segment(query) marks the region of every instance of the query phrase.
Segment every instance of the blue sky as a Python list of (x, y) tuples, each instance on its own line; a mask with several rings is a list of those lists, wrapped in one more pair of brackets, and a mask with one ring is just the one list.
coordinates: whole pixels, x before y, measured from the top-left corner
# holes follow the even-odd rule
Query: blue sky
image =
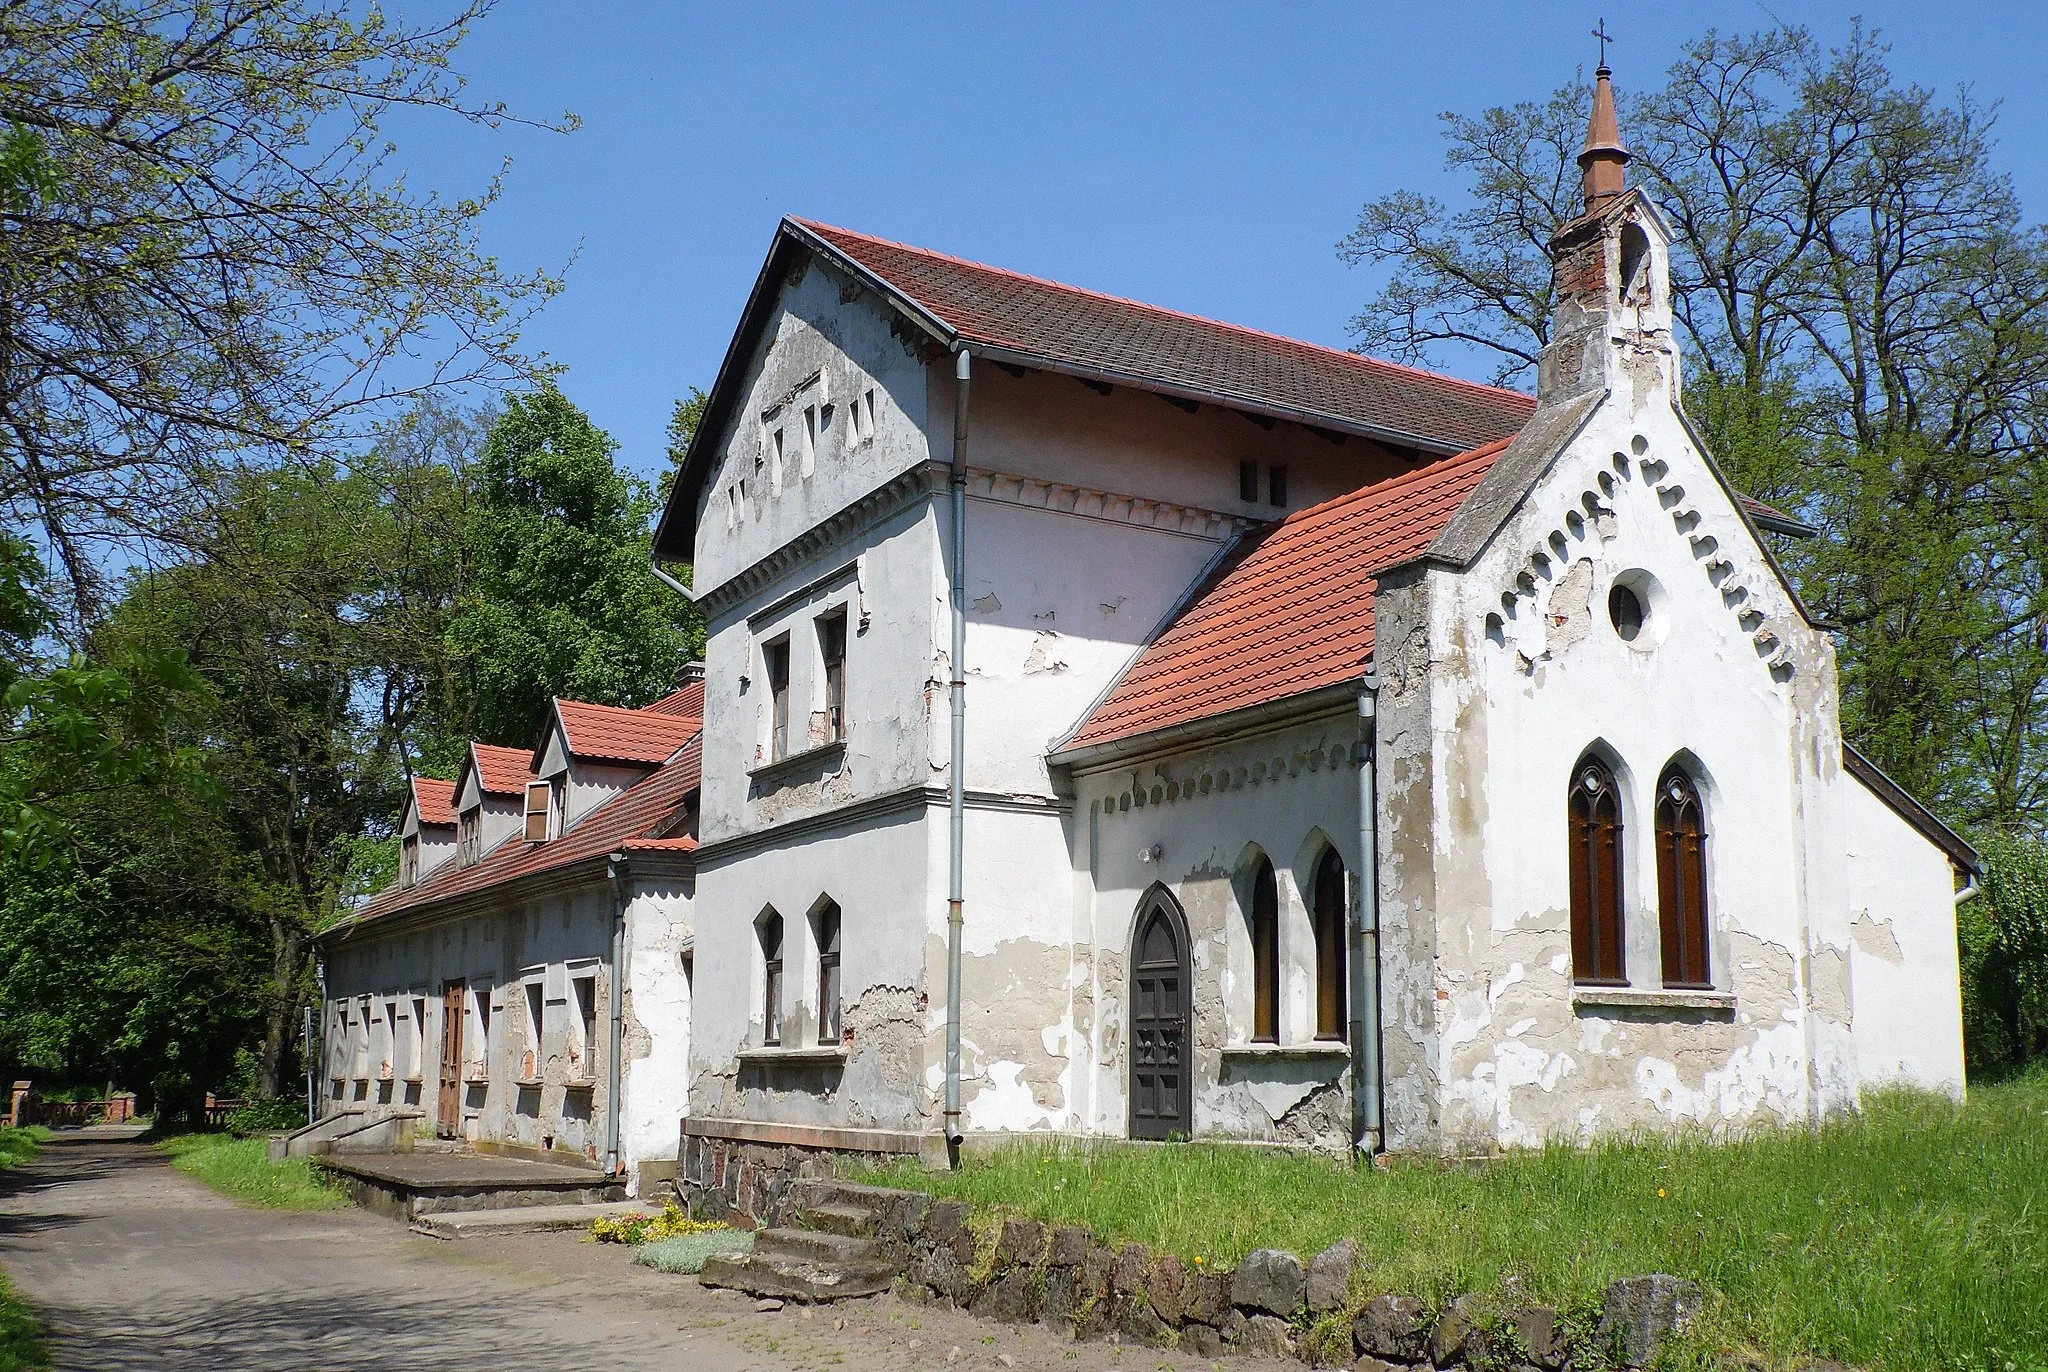
[[(1733, 31), (1768, 23), (1763, 5), (1485, 3), (1033, 4), (576, 4), (507, 0), (461, 50), (474, 92), (538, 117), (574, 110), (584, 126), (567, 137), (520, 129), (489, 134), (440, 119), (396, 125), (412, 179), (451, 194), (475, 192), (502, 157), (513, 163), (486, 242), (509, 266), (567, 267), (567, 290), (530, 328), (528, 342), (568, 368), (564, 389), (620, 440), (627, 463), (653, 471), (671, 399), (694, 384), (709, 387), (780, 214), (799, 214), (1086, 286), (1338, 346), (1375, 281), (1333, 256), (1363, 200), (1399, 186), (1447, 194), (1436, 115), (1542, 96), (1593, 60), (1592, 23), (1603, 14), (1616, 41), (1609, 58), (1624, 89), (1661, 74), (1681, 43), (1711, 25)], [(2048, 44), (2048, 7), (2038, 3), (1850, 4), (1773, 0), (1772, 13), (1838, 41), (1858, 13), (1888, 36), (1900, 77), (2002, 101), (2000, 159), (2037, 217), (2048, 188), (2048, 102), (2037, 69)]]

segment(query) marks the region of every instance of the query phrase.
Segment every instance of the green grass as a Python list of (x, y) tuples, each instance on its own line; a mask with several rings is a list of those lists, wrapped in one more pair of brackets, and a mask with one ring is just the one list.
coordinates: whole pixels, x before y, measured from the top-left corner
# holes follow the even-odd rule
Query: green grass
[(237, 1139), (225, 1134), (181, 1134), (160, 1141), (158, 1146), (171, 1157), (172, 1165), (233, 1199), (260, 1207), (291, 1210), (320, 1210), (346, 1208), (347, 1198), (327, 1184), (304, 1158), (291, 1158), (273, 1165), (267, 1159), (267, 1140), (260, 1138)]
[(678, 1236), (648, 1242), (635, 1248), (632, 1262), (669, 1273), (692, 1274), (700, 1271), (706, 1258), (716, 1253), (750, 1251), (755, 1237), (751, 1231), (719, 1230), (711, 1232)]
[(1710, 1291), (1709, 1311), (1687, 1358), (1716, 1346), (1790, 1366), (1800, 1357), (1830, 1357), (1892, 1372), (2044, 1372), (2048, 1367), (2048, 1071), (1976, 1091), (1961, 1109), (1941, 1097), (1898, 1091), (1868, 1097), (1863, 1114), (1816, 1131), (1772, 1131), (1718, 1144), (1703, 1137), (1630, 1139), (1585, 1150), (1561, 1145), (1472, 1170), (1405, 1165), (1382, 1171), (1278, 1152), (1196, 1144), (1168, 1148), (1019, 1146), (947, 1174), (926, 1174), (907, 1164), (869, 1178), (1087, 1227), (1107, 1239), (1143, 1241), (1205, 1264), (1233, 1263), (1254, 1247), (1284, 1247), (1307, 1257), (1343, 1236), (1357, 1237), (1372, 1258), (1371, 1285), (1440, 1301), (1457, 1292), (1500, 1293), (1505, 1282), (1566, 1308), (1585, 1308), (1613, 1278), (1662, 1271), (1695, 1278)]
[[(0, 1271), (0, 1372), (17, 1372), (22, 1369), (47, 1367), (48, 1359), (41, 1337), (41, 1325), (31, 1310), (13, 1294), (4, 1274)], [(0, 1172), (16, 1168), (36, 1156), (42, 1143), (51, 1136), (49, 1129), (33, 1125), (19, 1128), (0, 1127)]]
[(0, 1273), (0, 1372), (18, 1372), (23, 1369), (48, 1367), (48, 1356), (42, 1340), (40, 1323), (31, 1310), (14, 1296), (4, 1275)]
[(51, 1132), (42, 1126), (31, 1125), (20, 1128), (0, 1127), (0, 1171), (15, 1168), (34, 1157), (40, 1150), (40, 1145), (51, 1137)]

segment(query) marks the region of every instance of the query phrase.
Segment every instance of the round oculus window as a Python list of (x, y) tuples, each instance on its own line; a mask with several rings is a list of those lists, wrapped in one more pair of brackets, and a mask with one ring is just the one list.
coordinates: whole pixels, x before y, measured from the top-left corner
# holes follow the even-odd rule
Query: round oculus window
[(1642, 599), (1636, 590), (1630, 586), (1618, 584), (1611, 589), (1608, 601), (1610, 619), (1619, 637), (1626, 642), (1634, 642), (1642, 633), (1646, 617), (1646, 610)]

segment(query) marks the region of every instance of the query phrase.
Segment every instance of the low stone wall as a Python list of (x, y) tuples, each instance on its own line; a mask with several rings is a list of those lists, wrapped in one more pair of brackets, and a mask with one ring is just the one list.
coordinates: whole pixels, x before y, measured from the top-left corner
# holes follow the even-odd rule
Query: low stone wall
[(1663, 1274), (1614, 1282), (1597, 1309), (1562, 1312), (1548, 1306), (1459, 1297), (1436, 1309), (1404, 1295), (1372, 1294), (1369, 1258), (1348, 1239), (1307, 1261), (1283, 1250), (1256, 1250), (1234, 1270), (1215, 1270), (1133, 1243), (1112, 1246), (1084, 1228), (974, 1213), (966, 1202), (936, 1199), (921, 1193), (848, 1186), (846, 1198), (830, 1180), (795, 1182), (782, 1199), (794, 1218), (834, 1201), (857, 1200), (875, 1216), (876, 1235), (907, 1262), (903, 1293), (913, 1299), (942, 1300), (980, 1316), (1012, 1322), (1041, 1322), (1081, 1338), (1108, 1337), (1216, 1356), (1228, 1349), (1376, 1372), (1407, 1368), (1462, 1368), (1477, 1372), (1571, 1372), (1646, 1366), (1662, 1342), (1699, 1312), (1702, 1296), (1696, 1284)]
[(719, 1220), (744, 1228), (771, 1228), (787, 1222), (790, 1185), (803, 1178), (834, 1178), (870, 1168), (891, 1157), (917, 1154), (926, 1143), (920, 1136), (882, 1131), (814, 1128), (735, 1121), (685, 1119), (674, 1174), (675, 1191), (692, 1218)]

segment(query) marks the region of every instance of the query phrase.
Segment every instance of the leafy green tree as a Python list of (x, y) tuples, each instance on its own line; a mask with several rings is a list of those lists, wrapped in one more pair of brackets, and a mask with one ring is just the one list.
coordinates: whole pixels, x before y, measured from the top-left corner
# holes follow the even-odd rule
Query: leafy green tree
[(410, 24), (378, 7), (323, 0), (221, 6), (204, 0), (25, 0), (0, 6), (0, 512), (37, 531), (57, 576), (54, 598), (73, 629), (89, 622), (105, 591), (97, 557), (109, 540), (161, 544), (212, 488), (215, 469), (292, 458), (353, 437), (404, 399), (464, 382), (503, 383), (530, 373), (517, 341), (522, 319), (559, 287), (548, 275), (510, 273), (479, 247), (478, 228), (500, 191), (496, 177), (467, 197), (420, 192), (398, 172), (386, 119), (426, 111), (493, 127), (511, 119), (502, 106), (469, 98), (450, 58), (493, 0), (457, 0), (440, 18)]
[(674, 688), (683, 665), (702, 651), (702, 631), (689, 606), (653, 578), (648, 567), (654, 499), (645, 484), (616, 467), (614, 442), (551, 384), (510, 398), (489, 434), (476, 468), (467, 554), (473, 560), (470, 589), (448, 635), (460, 661), (462, 710), (444, 731), (449, 740), (473, 736), (514, 745), (532, 741), (550, 699), (557, 696), (629, 706), (646, 704)]
[(674, 402), (666, 434), (666, 465), (658, 481), (656, 493), (657, 508), (665, 507), (702, 420), (709, 396), (701, 389), (693, 387), (688, 396), (679, 398)]
[[(2040, 428), (2048, 370), (2048, 235), (2025, 219), (2009, 180), (1994, 164), (1990, 117), (1965, 94), (1950, 103), (1892, 78), (1883, 44), (1857, 27), (1833, 50), (1800, 27), (1730, 37), (1711, 32), (1689, 45), (1659, 86), (1623, 103), (1633, 174), (1666, 213), (1676, 237), (1671, 265), (1674, 309), (1687, 338), (1687, 406), (1738, 485), (1813, 522), (1822, 537), (1780, 550), (1820, 616), (1840, 625), (1845, 729), (1890, 772), (1964, 824), (2040, 824), (2048, 815), (2048, 765), (2038, 741), (2048, 720), (2048, 479)], [(1370, 202), (1339, 253), (1350, 261), (1392, 268), (1385, 287), (1356, 322), (1361, 347), (1421, 361), (1454, 347), (1493, 357), (1500, 380), (1526, 379), (1546, 338), (1551, 305), (1547, 242), (1582, 207), (1575, 166), (1590, 92), (1574, 84), (1541, 101), (1446, 118), (1447, 163), (1470, 191), (1457, 208), (1405, 191)]]

